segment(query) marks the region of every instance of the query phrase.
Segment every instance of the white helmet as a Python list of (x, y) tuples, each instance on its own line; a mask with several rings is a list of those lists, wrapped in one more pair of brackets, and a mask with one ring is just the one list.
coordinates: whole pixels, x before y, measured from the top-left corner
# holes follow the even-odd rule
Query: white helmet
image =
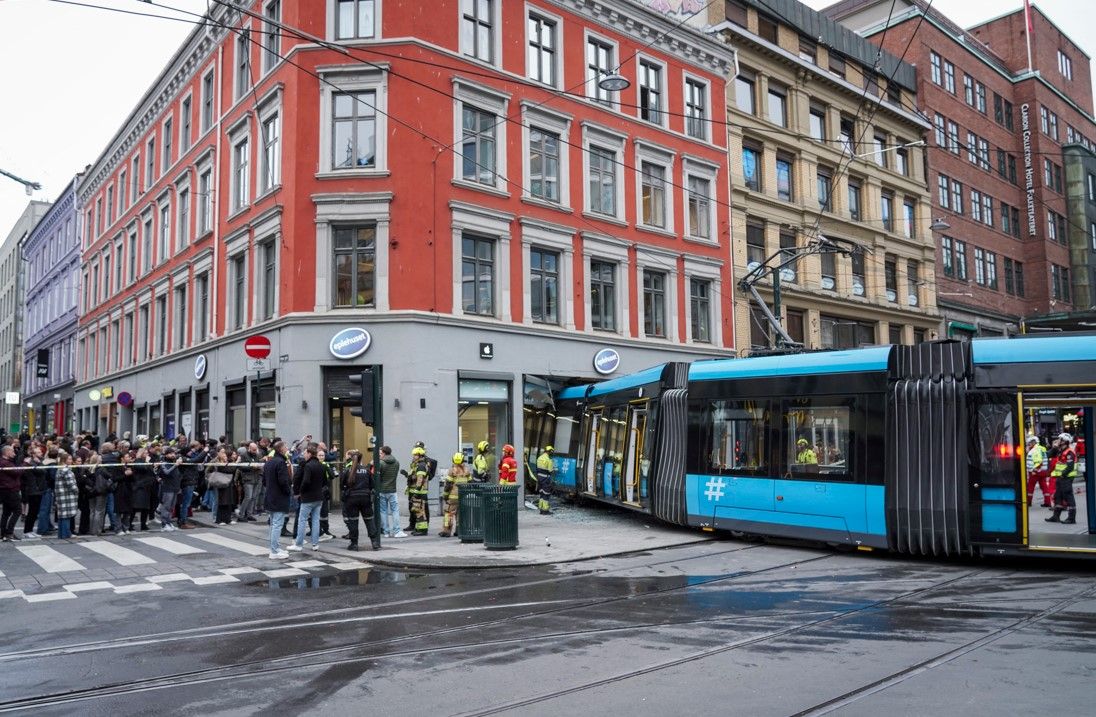
[(1073, 437), (1069, 433), (1063, 432), (1058, 436), (1059, 440), (1062, 440), (1068, 443), (1072, 443)]
[(1038, 438), (1034, 435), (1030, 435), (1030, 433), (1027, 437), (1026, 441), (1028, 444), (1038, 442)]

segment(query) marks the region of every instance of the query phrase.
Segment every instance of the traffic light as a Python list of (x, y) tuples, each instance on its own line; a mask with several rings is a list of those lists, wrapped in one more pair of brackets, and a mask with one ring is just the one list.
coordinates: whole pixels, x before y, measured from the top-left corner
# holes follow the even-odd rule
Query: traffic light
[(350, 396), (351, 400), (355, 400), (358, 405), (351, 405), (350, 410), (351, 415), (358, 417), (367, 425), (372, 425), (375, 420), (375, 408), (374, 404), (375, 390), (374, 375), (372, 371), (368, 369), (359, 374), (352, 374), (349, 378), (351, 385), (355, 387), (354, 394)]

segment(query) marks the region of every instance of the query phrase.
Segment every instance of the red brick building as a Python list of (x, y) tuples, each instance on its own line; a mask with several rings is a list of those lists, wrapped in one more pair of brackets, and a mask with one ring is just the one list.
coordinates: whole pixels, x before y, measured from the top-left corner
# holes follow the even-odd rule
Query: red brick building
[[(901, 3), (887, 26), (890, 3), (879, 0), (844, 0), (822, 11), (892, 52), (900, 53), (909, 45), (905, 59), (918, 67), (918, 108), (935, 127), (928, 141), (929, 182), (938, 215), (951, 227), (938, 233), (937, 296), (948, 336), (1018, 333), (1022, 321), (1095, 305), (1096, 233), (1091, 238), (1088, 217), (1096, 207), (1085, 189), (1096, 128), (1093, 119), (1089, 57), (1037, 8), (1032, 8), (1031, 59), (1028, 63), (1025, 15), (1021, 9), (964, 30), (921, 0)], [(1071, 145), (1078, 159), (1066, 161)]]
[[(430, 3), (366, 0), (248, 2), (248, 13), (214, 3), (207, 26), (196, 28), (88, 172), (78, 190), (86, 221), (77, 403), (79, 427), (153, 434), (316, 435), (366, 448), (366, 437), (348, 413), (349, 376), (366, 365), (383, 367), (386, 441), (403, 447), (420, 438), (448, 453), (483, 440), (519, 445), (528, 382), (596, 376), (593, 355), (609, 347), (619, 358), (608, 370), (630, 371), (660, 362), (729, 354), (734, 349), (724, 94), (734, 55), (725, 45), (627, 0), (440, 0)], [(241, 343), (256, 333), (271, 339), (271, 360), (262, 366), (247, 363)], [(617, 71), (630, 82), (622, 92), (605, 91), (596, 80)]]

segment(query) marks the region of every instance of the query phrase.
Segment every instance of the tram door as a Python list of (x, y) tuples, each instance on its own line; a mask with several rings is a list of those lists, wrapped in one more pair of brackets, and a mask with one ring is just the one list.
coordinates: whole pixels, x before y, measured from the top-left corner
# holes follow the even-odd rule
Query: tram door
[(641, 463), (643, 456), (643, 444), (646, 433), (647, 411), (647, 402), (640, 404), (633, 404), (630, 408), (628, 423), (627, 439), (623, 468), (621, 500), (629, 504), (640, 505), (641, 491), (640, 485), (641, 469)]
[(586, 426), (582, 451), (583, 465), (582, 483), (578, 488), (579, 492), (593, 496), (597, 496), (597, 477), (600, 464), (599, 448), (600, 436), (602, 429), (602, 409), (593, 409), (587, 415)]

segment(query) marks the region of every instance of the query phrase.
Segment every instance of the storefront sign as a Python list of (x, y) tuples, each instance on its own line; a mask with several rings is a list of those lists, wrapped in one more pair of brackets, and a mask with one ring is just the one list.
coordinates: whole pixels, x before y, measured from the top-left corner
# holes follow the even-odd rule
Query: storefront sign
[(20, 394), (17, 392), (5, 392), (5, 404), (10, 405), (18, 405), (20, 402)]
[(201, 381), (205, 377), (207, 368), (207, 357), (203, 354), (196, 357), (194, 367), (194, 375), (196, 380)]
[(613, 373), (619, 368), (620, 362), (620, 356), (618, 352), (611, 348), (604, 348), (596, 353), (593, 360), (593, 365), (596, 372), (603, 375), (607, 375)]
[(98, 401), (102, 398), (101, 392), (97, 389), (92, 389), (88, 394), (89, 400), (94, 401)]
[(480, 351), (480, 359), (492, 359), (494, 355), (493, 347), (493, 343), (479, 343)]
[(329, 345), (330, 352), (336, 359), (349, 360), (358, 357), (367, 351), (371, 343), (371, 337), (368, 331), (359, 327), (351, 327), (340, 331), (333, 336)]
[(1024, 103), (1021, 107), (1022, 141), (1024, 160), (1024, 169), (1028, 227), (1028, 235), (1033, 238), (1036, 234), (1036, 216), (1035, 205), (1034, 172), (1032, 154), (1029, 103)]
[(36, 359), (36, 378), (49, 378), (50, 353), (49, 349), (38, 349)]

